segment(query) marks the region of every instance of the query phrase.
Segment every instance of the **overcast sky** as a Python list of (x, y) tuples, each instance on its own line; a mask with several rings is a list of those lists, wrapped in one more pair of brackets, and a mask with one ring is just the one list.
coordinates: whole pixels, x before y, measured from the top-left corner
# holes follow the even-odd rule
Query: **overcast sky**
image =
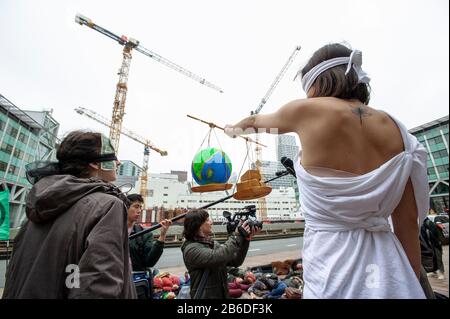
[[(168, 158), (151, 153), (149, 169), (151, 173), (190, 169), (190, 164), (209, 127), (187, 118), (189, 114), (223, 125), (236, 122), (254, 110), (295, 47), (301, 45), (300, 53), (261, 113), (272, 112), (290, 100), (306, 97), (299, 83), (292, 80), (298, 69), (304, 65), (313, 52), (324, 44), (344, 41), (363, 52), (363, 68), (371, 77), (372, 97), (370, 106), (384, 110), (398, 118), (411, 128), (447, 115), (449, 102), (449, 0), (308, 0), (284, 1), (210, 0), (118, 1), (0, 0), (0, 92), (20, 108), (36, 110), (53, 109), (53, 116), (60, 124), (60, 135), (79, 128), (96, 130), (108, 134), (107, 128), (74, 112), (74, 108), (80, 106), (92, 109), (110, 119), (122, 55), (122, 47), (102, 34), (73, 22), (77, 12), (89, 17), (97, 24), (115, 33), (138, 39), (141, 45), (184, 67), (223, 88), (223, 94), (201, 85), (148, 57), (134, 50), (130, 70), (126, 111), (123, 126), (152, 140), (156, 146), (169, 152)], [(212, 146), (221, 145), (231, 158), (236, 172), (241, 168), (245, 155), (245, 142), (230, 139), (218, 131), (219, 141), (211, 140)], [(120, 159), (130, 159), (141, 166), (143, 146), (122, 136), (119, 154)], [(266, 135), (261, 140), (269, 146), (263, 153), (264, 159), (275, 159), (274, 136)]]

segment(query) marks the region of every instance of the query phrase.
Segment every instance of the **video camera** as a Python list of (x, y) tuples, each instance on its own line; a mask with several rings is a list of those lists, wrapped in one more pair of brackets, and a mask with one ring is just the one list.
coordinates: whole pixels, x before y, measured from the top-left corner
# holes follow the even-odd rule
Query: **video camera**
[(250, 206), (245, 206), (243, 210), (238, 212), (233, 215), (233, 214), (227, 211), (223, 211), (223, 216), (228, 220), (227, 227), (227, 231), (229, 235), (234, 232), (239, 225), (238, 231), (245, 238), (251, 235), (245, 231), (239, 224), (243, 224), (246, 220), (250, 228), (257, 227), (261, 229), (263, 228), (262, 222), (257, 220), (256, 213), (256, 205), (248, 205)]

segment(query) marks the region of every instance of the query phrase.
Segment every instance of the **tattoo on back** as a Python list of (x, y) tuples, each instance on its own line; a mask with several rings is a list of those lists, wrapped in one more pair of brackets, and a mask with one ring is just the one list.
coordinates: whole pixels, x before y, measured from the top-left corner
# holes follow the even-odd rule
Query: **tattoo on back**
[(353, 114), (357, 115), (360, 119), (361, 126), (363, 117), (367, 117), (372, 115), (372, 114), (367, 107), (363, 106), (355, 106), (357, 107), (351, 106), (349, 105)]

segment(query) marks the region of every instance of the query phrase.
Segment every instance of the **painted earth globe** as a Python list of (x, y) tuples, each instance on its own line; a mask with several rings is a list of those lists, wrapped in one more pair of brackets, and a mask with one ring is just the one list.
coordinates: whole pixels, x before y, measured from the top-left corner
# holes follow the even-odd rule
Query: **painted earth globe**
[(230, 158), (222, 150), (215, 148), (209, 148), (202, 150), (195, 155), (191, 168), (193, 177), (196, 183), (201, 186), (211, 184), (223, 184), (227, 182), (231, 175), (232, 171), (232, 164)]

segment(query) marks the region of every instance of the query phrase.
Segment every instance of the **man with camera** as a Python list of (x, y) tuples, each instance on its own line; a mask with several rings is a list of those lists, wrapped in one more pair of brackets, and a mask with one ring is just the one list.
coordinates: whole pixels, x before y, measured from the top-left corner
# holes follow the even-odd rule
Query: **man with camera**
[(235, 229), (224, 244), (212, 240), (212, 223), (208, 213), (204, 210), (195, 210), (190, 212), (185, 216), (184, 223), (184, 230), (183, 234), (186, 240), (181, 248), (183, 255), (184, 262), (191, 278), (191, 298), (196, 299), (228, 299), (227, 271), (227, 266), (239, 267), (243, 262), (246, 256), (249, 246), (249, 242), (252, 238), (260, 229), (255, 222), (250, 222), (250, 220), (242, 221), (236, 225)]

